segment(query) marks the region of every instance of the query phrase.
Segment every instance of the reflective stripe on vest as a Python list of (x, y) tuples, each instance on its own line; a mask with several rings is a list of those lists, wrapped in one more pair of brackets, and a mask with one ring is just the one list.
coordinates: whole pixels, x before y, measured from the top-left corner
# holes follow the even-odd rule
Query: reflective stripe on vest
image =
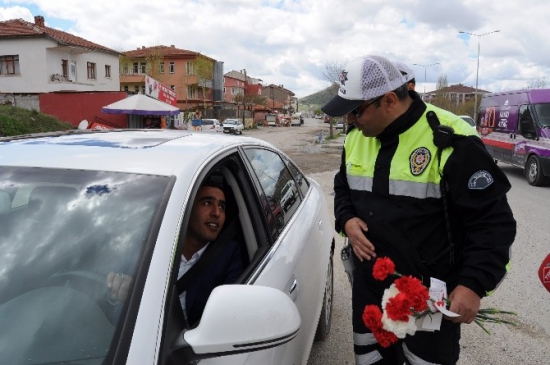
[[(471, 127), (461, 119), (454, 115), (427, 103), (427, 108), (422, 118), (406, 131), (399, 135), (399, 143), (391, 162), (389, 181), (389, 191), (390, 195), (406, 196), (420, 199), (433, 198), (441, 198), (440, 185), (441, 178), (440, 173), (453, 150), (452, 146), (442, 151), (441, 162), (438, 171), (437, 148), (433, 143), (433, 132), (426, 118), (426, 113), (431, 110), (435, 111), (441, 123), (452, 127), (458, 135), (476, 135)], [(345, 142), (347, 179), (350, 189), (360, 191), (372, 191), (375, 164), (381, 145), (378, 139), (371, 137), (364, 137), (360, 131), (356, 128), (349, 133)]]

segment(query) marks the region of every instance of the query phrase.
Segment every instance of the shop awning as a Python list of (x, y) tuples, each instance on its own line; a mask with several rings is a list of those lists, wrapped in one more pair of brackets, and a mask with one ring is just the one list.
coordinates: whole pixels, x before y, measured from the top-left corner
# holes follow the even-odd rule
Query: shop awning
[(108, 105), (102, 108), (102, 113), (113, 114), (126, 114), (149, 115), (176, 115), (180, 113), (180, 109), (171, 105), (147, 96), (143, 94), (136, 94), (127, 98)]

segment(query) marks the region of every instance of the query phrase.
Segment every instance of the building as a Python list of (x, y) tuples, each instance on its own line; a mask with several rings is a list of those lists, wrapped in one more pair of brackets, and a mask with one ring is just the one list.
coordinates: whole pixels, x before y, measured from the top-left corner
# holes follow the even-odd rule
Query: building
[(111, 49), (62, 31), (45, 26), (44, 16), (35, 16), (35, 22), (31, 23), (21, 19), (17, 19), (0, 22), (0, 93), (43, 93), (65, 91), (119, 91), (119, 53)]
[[(428, 102), (432, 102), (436, 97), (440, 95), (450, 100), (457, 105), (475, 99), (476, 89), (471, 87), (460, 84), (455, 84), (457, 85), (453, 85), (426, 93), (421, 93), (422, 100)], [(480, 100), (483, 94), (489, 93), (491, 92), (481, 89), (477, 89), (478, 100)]]
[(271, 85), (264, 86), (262, 90), (262, 95), (268, 99), (267, 106), (273, 109), (280, 109), (277, 111), (284, 113), (284, 112), (289, 113), (291, 110), (295, 102), (293, 98), (294, 98), (295, 94), (291, 91), (283, 87), (283, 85), (279, 85), (269, 84)]
[(124, 98), (127, 94), (119, 92), (119, 52), (63, 31), (47, 27), (43, 16), (34, 16), (34, 24), (21, 19), (8, 20), (0, 22), (0, 102), (49, 114), (77, 126), (85, 119), (90, 125), (99, 124), (110, 127), (127, 127), (126, 115), (108, 115), (101, 113), (101, 107)]
[(223, 87), (223, 63), (196, 52), (177, 48), (173, 45), (169, 46), (160, 45), (151, 47), (141, 47), (135, 50), (124, 52), (120, 65), (120, 90), (132, 93), (145, 93), (145, 76), (148, 75), (175, 91), (177, 95), (177, 106), (184, 111), (188, 111), (196, 109), (211, 110), (223, 101), (222, 91)]

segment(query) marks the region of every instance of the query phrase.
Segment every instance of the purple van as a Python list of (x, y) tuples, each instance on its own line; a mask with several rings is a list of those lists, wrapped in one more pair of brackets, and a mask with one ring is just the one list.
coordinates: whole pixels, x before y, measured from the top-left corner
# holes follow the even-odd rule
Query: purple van
[(486, 94), (482, 96), (478, 117), (480, 135), (487, 149), (495, 160), (511, 164), (523, 168), (527, 180), (531, 185), (542, 186), (550, 176), (550, 89), (533, 89), (531, 90), (520, 90)]

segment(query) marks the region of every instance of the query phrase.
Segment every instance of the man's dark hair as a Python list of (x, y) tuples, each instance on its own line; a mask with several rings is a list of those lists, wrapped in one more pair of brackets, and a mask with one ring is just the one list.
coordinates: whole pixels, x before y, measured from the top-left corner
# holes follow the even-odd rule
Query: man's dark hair
[(416, 81), (415, 78), (413, 78), (407, 83), (413, 83), (411, 84), (416, 85)]
[[(406, 99), (408, 95), (408, 89), (407, 82), (391, 92), (395, 93), (398, 98), (398, 99), (402, 101)], [(375, 107), (377, 108), (381, 106), (382, 100), (380, 97), (379, 99), (374, 102)]]
[(218, 188), (223, 191), (225, 192), (225, 183), (224, 178), (222, 174), (216, 171), (207, 176), (201, 184), (201, 187), (213, 187)]

